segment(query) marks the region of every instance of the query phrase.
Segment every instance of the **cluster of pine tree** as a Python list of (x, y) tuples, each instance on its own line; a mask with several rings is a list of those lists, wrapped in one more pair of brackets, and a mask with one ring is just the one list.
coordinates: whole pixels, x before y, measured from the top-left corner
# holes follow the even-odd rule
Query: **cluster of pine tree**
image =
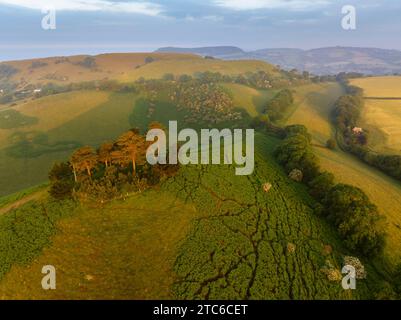
[[(78, 149), (74, 152), (68, 162), (56, 163), (51, 170), (49, 174), (49, 178), (51, 182), (50, 193), (55, 199), (62, 199), (74, 196), (83, 197), (89, 197), (104, 200), (112, 199), (130, 191), (140, 191), (149, 186), (159, 183), (162, 178), (173, 175), (178, 169), (178, 165), (157, 165), (151, 166), (145, 161), (146, 157), (146, 151), (149, 145), (144, 136), (136, 129), (132, 129), (119, 137), (116, 141), (104, 143), (96, 150), (89, 146), (85, 146)], [(149, 130), (157, 128), (165, 130), (161, 124), (153, 121), (149, 126)]]

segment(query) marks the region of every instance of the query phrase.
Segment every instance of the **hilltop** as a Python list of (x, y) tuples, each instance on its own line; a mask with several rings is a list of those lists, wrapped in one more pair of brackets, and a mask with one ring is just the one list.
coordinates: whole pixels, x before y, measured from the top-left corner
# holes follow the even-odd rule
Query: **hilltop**
[(49, 82), (60, 85), (86, 81), (115, 80), (121, 82), (131, 82), (140, 78), (151, 79), (161, 79), (167, 72), (176, 75), (188, 74), (192, 75), (198, 72), (211, 71), (229, 75), (242, 74), (247, 72), (264, 71), (280, 76), (279, 69), (267, 63), (260, 61), (228, 61), (205, 59), (197, 55), (178, 53), (112, 53), (93, 56), (84, 55), (65, 57), (53, 57), (36, 59), (0, 62), (0, 89), (4, 90), (11, 89), (22, 91), (32, 89), (31, 87), (37, 88)]
[[(295, 181), (288, 169), (280, 166), (274, 150), (285, 143), (281, 138), (292, 135), (283, 128), (287, 124), (305, 123), (313, 137), (313, 149), (327, 168), (320, 153), (330, 152), (323, 143), (333, 132), (328, 115), (335, 99), (343, 93), (342, 87), (334, 81), (313, 83), (307, 75), (283, 71), (265, 62), (250, 60), (225, 61), (186, 54), (158, 54), (79, 56), (60, 63), (53, 58), (8, 63), (3, 70), (8, 83), (15, 81), (26, 90), (29, 84), (22, 85), (17, 73), (32, 75), (29, 81), (44, 91), (22, 98), (9, 88), (14, 100), (5, 104), (0, 112), (0, 171), (1, 191), (4, 195), (51, 180), (50, 184), (0, 199), (0, 221), (3, 231), (0, 235), (0, 297), (64, 299), (70, 298), (119, 299), (151, 298), (228, 299), (354, 299), (378, 297), (388, 285), (391, 268), (386, 264), (389, 257), (398, 262), (397, 241), (400, 234), (393, 231), (383, 261), (372, 260), (344, 242), (344, 237), (322, 214), (324, 208), (310, 192), (308, 185)], [(155, 121), (163, 128), (170, 120), (177, 120), (180, 128), (256, 128), (255, 173), (250, 176), (235, 176), (233, 166), (212, 166), (196, 165), (182, 166), (167, 176), (160, 177), (146, 162), (138, 163), (138, 168), (120, 159), (126, 135), (142, 136)], [(358, 282), (357, 292), (344, 291), (341, 286), (341, 268), (344, 256), (358, 255), (368, 271), (368, 279)], [(41, 274), (35, 271), (47, 260), (55, 261), (61, 273), (58, 291), (45, 293), (38, 285)], [(65, 64), (58, 72), (67, 75), (70, 65), (76, 69), (68, 80), (56, 80), (50, 87), (30, 71), (32, 66), (46, 72)], [(108, 79), (97, 79), (115, 63), (117, 71), (132, 64), (136, 58), (138, 65), (131, 70), (111, 73)], [(296, 127), (300, 141), (306, 141), (302, 127)], [(314, 159), (310, 153), (306, 160)], [(78, 165), (78, 178), (74, 174)], [(392, 214), (381, 212), (390, 218)], [(88, 168), (87, 159), (93, 166)]]
[(286, 70), (295, 69), (302, 71), (307, 71), (316, 75), (337, 74), (343, 72), (354, 72), (369, 75), (377, 75), (401, 73), (401, 51), (373, 48), (343, 47), (329, 47), (306, 50), (291, 48), (271, 48), (252, 51), (245, 51), (236, 47), (217, 47), (195, 48), (175, 48), (171, 47), (158, 49), (156, 52), (172, 52), (191, 53), (204, 56), (206, 55), (228, 60), (235, 59), (253, 59), (265, 61), (275, 65), (279, 65)]

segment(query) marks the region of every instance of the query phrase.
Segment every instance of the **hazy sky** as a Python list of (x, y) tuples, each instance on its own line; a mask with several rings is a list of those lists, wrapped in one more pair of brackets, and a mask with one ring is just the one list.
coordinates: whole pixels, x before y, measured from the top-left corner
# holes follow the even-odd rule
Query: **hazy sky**
[[(310, 48), (329, 46), (362, 46), (401, 49), (401, 0), (148, 0), (144, 1), (82, 0), (0, 0), (0, 60), (4, 60), (84, 53), (92, 54), (102, 52), (151, 51), (163, 46), (198, 46), (231, 45), (238, 46), (246, 50), (283, 47)], [(341, 28), (342, 5), (354, 5), (357, 11), (357, 29), (353, 31), (346, 31)], [(50, 4), (56, 8), (56, 30), (43, 30), (41, 24), (43, 16), (42, 9)]]

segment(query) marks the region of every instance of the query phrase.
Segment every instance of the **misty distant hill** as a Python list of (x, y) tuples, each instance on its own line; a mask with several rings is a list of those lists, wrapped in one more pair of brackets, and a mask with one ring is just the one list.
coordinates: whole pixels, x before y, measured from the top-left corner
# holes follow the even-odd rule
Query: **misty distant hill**
[(341, 47), (331, 47), (306, 50), (286, 48), (270, 49), (264, 49), (247, 52), (237, 47), (226, 47), (180, 48), (171, 47), (158, 49), (157, 52), (189, 53), (229, 60), (236, 59), (253, 59), (262, 60), (276, 65), (280, 65), (283, 69), (297, 69), (301, 71), (308, 71), (315, 74), (336, 74), (342, 72), (354, 72), (363, 73), (369, 75), (379, 75), (401, 73), (401, 51), (373, 48)]
[(196, 54), (204, 56), (210, 56), (222, 59), (231, 59), (229, 58), (238, 59), (243, 59), (247, 53), (241, 49), (237, 47), (231, 46), (217, 46), (215, 47), (207, 47), (191, 48), (187, 48), (167, 47), (158, 49), (156, 52), (165, 53), (189, 53)]

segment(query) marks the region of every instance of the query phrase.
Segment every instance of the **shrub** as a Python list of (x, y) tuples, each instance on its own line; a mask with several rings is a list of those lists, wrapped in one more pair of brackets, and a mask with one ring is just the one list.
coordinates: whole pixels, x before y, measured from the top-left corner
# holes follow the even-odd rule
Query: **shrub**
[(293, 103), (294, 101), (293, 96), (291, 91), (287, 89), (283, 89), (285, 90), (280, 91), (273, 99), (269, 101), (265, 109), (265, 113), (274, 121), (276, 121), (282, 119), (283, 115), (287, 110)]
[(153, 57), (149, 56), (145, 58), (145, 63), (148, 64), (154, 62), (155, 60)]
[(383, 217), (379, 215), (377, 208), (369, 199), (363, 191), (355, 187), (343, 184), (339, 184), (332, 188), (324, 200), (324, 204), (326, 208), (326, 213), (328, 217), (334, 224), (347, 245), (350, 249), (366, 256), (372, 256), (380, 254), (384, 248), (385, 240), (385, 235), (382, 222)]
[(326, 172), (322, 172), (324, 173), (321, 173), (315, 178), (309, 182), (310, 193), (313, 197), (319, 201), (322, 201), (334, 186), (335, 185), (334, 180), (334, 176), (332, 173)]
[(327, 140), (326, 144), (327, 148), (333, 150), (335, 149), (337, 145), (335, 140), (334, 139), (330, 139), (328, 140)]

